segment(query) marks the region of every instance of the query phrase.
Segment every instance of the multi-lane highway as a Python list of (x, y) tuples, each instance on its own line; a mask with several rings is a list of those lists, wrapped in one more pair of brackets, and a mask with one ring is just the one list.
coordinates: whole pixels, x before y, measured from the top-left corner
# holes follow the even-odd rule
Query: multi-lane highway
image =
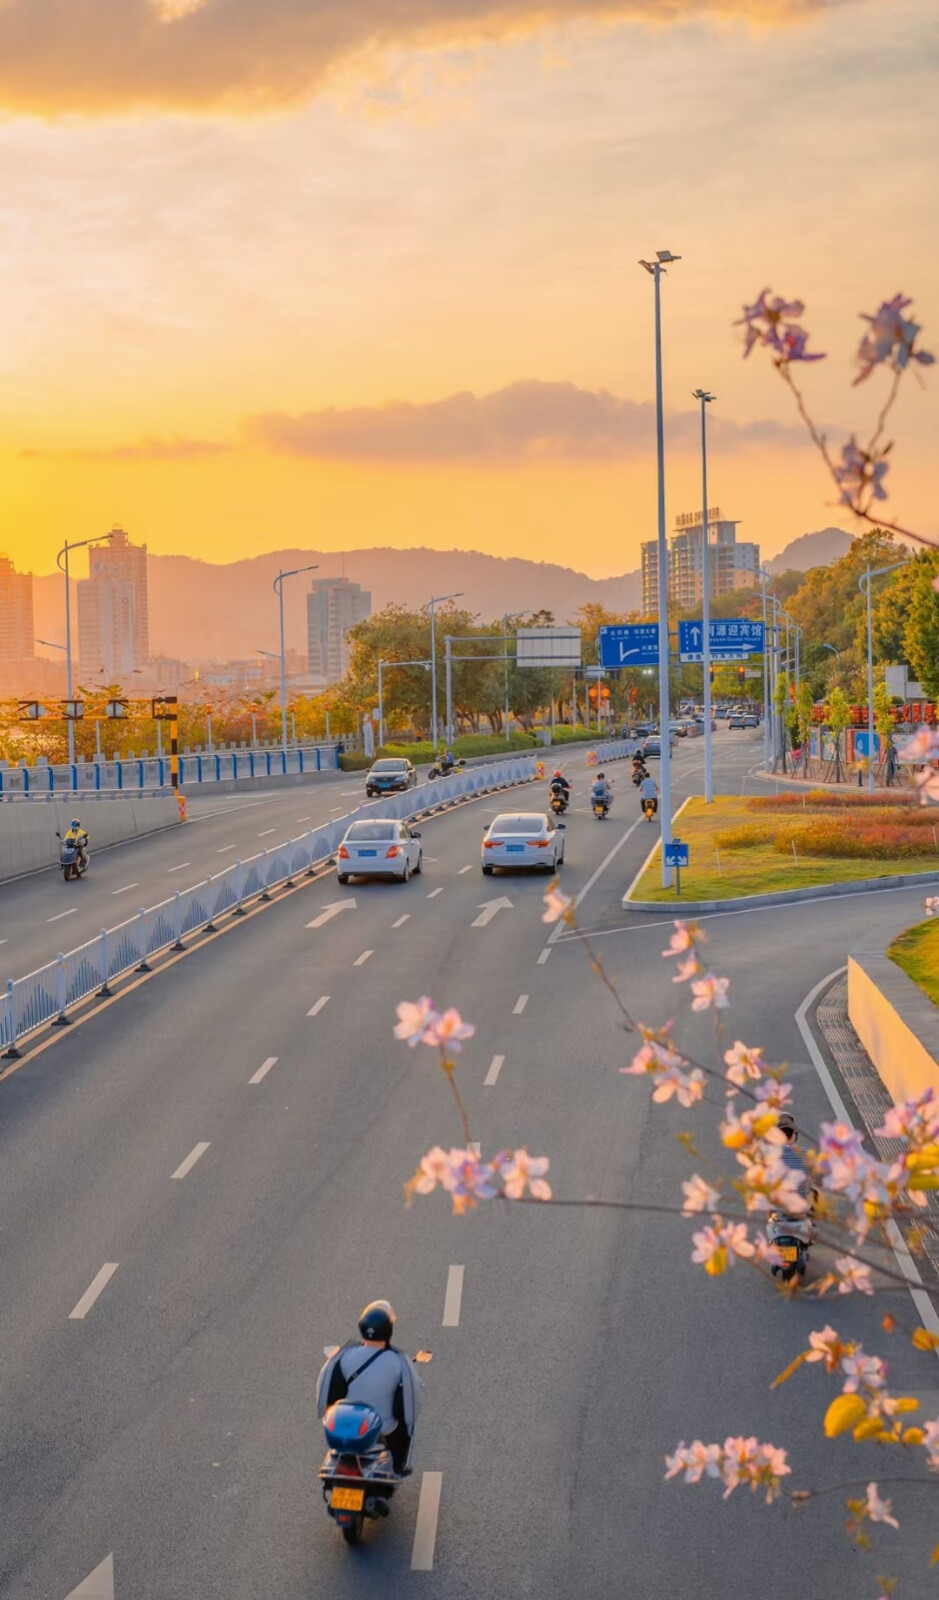
[[(758, 1592), (762, 1600), (856, 1600), (883, 1570), (921, 1585), (930, 1539), (926, 1504), (904, 1507), (904, 1534), (872, 1561), (848, 1547), (832, 1501), (795, 1513), (662, 1481), (664, 1453), (682, 1439), (754, 1433), (789, 1448), (796, 1482), (810, 1486), (858, 1468), (855, 1448), (824, 1442), (819, 1419), (829, 1391), (816, 1368), (774, 1393), (768, 1384), (820, 1321), (811, 1302), (785, 1303), (743, 1269), (714, 1282), (689, 1265), (689, 1226), (661, 1216), (497, 1205), (459, 1221), (438, 1195), (404, 1208), (402, 1186), (429, 1145), (460, 1141), (451, 1101), (429, 1050), (410, 1051), (392, 1038), (396, 1002), (426, 993), (458, 1008), (477, 1027), (457, 1070), (482, 1153), (519, 1143), (549, 1156), (556, 1195), (674, 1201), (688, 1163), (674, 1136), (695, 1114), (651, 1107), (646, 1086), (617, 1072), (633, 1052), (576, 943), (542, 924), (543, 878), (482, 878), (479, 839), (493, 809), (535, 804), (532, 787), (468, 805), (424, 824), (425, 874), (407, 885), (309, 882), (210, 939), (54, 1038), (0, 1083), (0, 1527), (0, 1591), (7, 1600), (63, 1600), (110, 1557), (117, 1600), (267, 1600), (610, 1596), (707, 1600)], [(348, 1550), (325, 1515), (315, 1477), (322, 1449), (312, 1390), (324, 1344), (352, 1335), (360, 1306), (379, 1295), (395, 1301), (402, 1345), (433, 1349), (413, 1477), (360, 1549)], [(732, 977), (731, 1034), (788, 1060), (805, 1122), (830, 1110), (793, 1015), (805, 995), (884, 914), (877, 896), (706, 919), (715, 969)], [(583, 756), (566, 761), (576, 786), (563, 877), (628, 1003), (647, 1022), (683, 1013), (662, 951), (666, 921), (623, 912), (621, 897), (652, 839), (622, 765), (613, 816), (601, 826), (586, 813)], [(737, 791), (762, 752), (757, 739), (719, 736), (722, 786)], [(879, 1311), (849, 1300), (826, 1311), (841, 1331), (880, 1348)], [(923, 1360), (890, 1348), (895, 1383), (923, 1387)], [(677, 754), (678, 797), (699, 786), (698, 742)], [(273, 809), (229, 818), (258, 837)], [(479, 927), (480, 906), (503, 894), (513, 903)], [(349, 898), (356, 906), (313, 928), (324, 905)], [(174, 833), (189, 844), (219, 818)], [(307, 811), (295, 793), (267, 803)]]

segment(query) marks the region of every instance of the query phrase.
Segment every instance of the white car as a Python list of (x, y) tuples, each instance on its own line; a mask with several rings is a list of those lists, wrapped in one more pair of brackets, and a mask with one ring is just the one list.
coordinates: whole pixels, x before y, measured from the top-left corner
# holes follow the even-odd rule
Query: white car
[(347, 884), (351, 875), (370, 876), (388, 876), (407, 882), (412, 873), (419, 874), (422, 870), (422, 856), (421, 835), (403, 822), (393, 819), (372, 818), (355, 822), (350, 825), (337, 852), (337, 879), (340, 884)]
[(482, 845), (481, 862), (483, 875), (491, 875), (495, 868), (533, 868), (554, 873), (564, 861), (564, 823), (555, 823), (552, 817), (543, 813), (505, 813), (497, 815), (486, 829)]

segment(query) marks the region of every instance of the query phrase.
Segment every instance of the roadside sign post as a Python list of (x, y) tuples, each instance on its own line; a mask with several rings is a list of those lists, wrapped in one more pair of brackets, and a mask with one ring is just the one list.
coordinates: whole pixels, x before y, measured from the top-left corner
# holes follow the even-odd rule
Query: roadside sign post
[(689, 867), (689, 844), (675, 837), (665, 845), (665, 865), (675, 870), (676, 895), (681, 896), (681, 869)]

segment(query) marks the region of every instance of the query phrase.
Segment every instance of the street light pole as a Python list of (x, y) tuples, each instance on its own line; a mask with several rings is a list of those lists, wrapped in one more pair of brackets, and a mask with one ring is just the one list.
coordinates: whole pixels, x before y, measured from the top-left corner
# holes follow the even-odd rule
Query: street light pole
[[(84, 540), (72, 542), (66, 541), (57, 556), (57, 564), (64, 573), (65, 579), (66, 623), (66, 677), (67, 701), (71, 703), (73, 696), (70, 602), (70, 576), (69, 555), (71, 551), (101, 542), (109, 542), (113, 534), (109, 533)], [(70, 716), (67, 721), (69, 765), (73, 765), (75, 758), (74, 729), (74, 721)]]
[(655, 262), (642, 260), (639, 264), (654, 278), (654, 322), (656, 401), (658, 599), (659, 652), (660, 782), (661, 804), (660, 821), (661, 876), (663, 888), (671, 887), (672, 871), (666, 864), (666, 846), (671, 836), (671, 754), (669, 720), (670, 713), (667, 549), (665, 518), (664, 427), (661, 320), (661, 277), (668, 264), (681, 259), (667, 251), (657, 251)]
[(318, 569), (318, 564), (312, 564), (298, 569), (281, 570), (273, 581), (273, 588), (278, 595), (279, 607), (281, 682), (281, 712), (282, 748), (286, 753), (287, 745), (287, 704), (286, 681), (286, 660), (283, 585), (285, 578)]
[(450, 594), (431, 598), (426, 607), (429, 611), (431, 623), (432, 701), (432, 741), (434, 752), (438, 747), (437, 696), (436, 651), (435, 612), (436, 605), (463, 596), (464, 592), (460, 591)]
[(764, 770), (769, 770), (770, 758), (769, 698), (768, 688), (769, 672), (769, 660), (767, 648), (767, 586), (771, 576), (764, 567), (760, 567), (762, 599), (763, 644), (763, 721), (764, 743)]
[(872, 796), (875, 791), (875, 734), (873, 678), (872, 623), (872, 606), (871, 585), (872, 579), (905, 565), (905, 560), (896, 562), (881, 568), (872, 570), (869, 565), (858, 581), (861, 592), (866, 594), (867, 673), (868, 725), (868, 791)]
[(703, 595), (702, 618), (703, 640), (703, 695), (705, 732), (704, 797), (706, 805), (713, 802), (712, 745), (711, 725), (712, 717), (710, 634), (709, 524), (708, 497), (706, 406), (717, 397), (700, 387), (693, 393), (700, 403), (701, 429), (702, 488), (702, 585)]

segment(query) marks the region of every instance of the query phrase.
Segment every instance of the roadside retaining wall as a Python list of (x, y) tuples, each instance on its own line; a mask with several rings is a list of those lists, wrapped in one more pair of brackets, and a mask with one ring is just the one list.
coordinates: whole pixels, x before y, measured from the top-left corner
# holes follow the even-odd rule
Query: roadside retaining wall
[[(848, 1016), (894, 1102), (920, 1094), (929, 1085), (939, 1095), (939, 1011), (922, 990), (884, 952), (884, 930), (880, 930), (874, 948), (857, 950), (848, 957)], [(894, 928), (891, 939), (909, 923)]]
[(82, 796), (78, 808), (73, 798), (9, 802), (0, 804), (0, 882), (57, 864), (59, 846), (55, 831), (65, 833), (73, 816), (78, 815), (89, 834), (92, 851), (178, 824), (180, 820), (178, 805), (174, 797), (170, 796), (119, 798)]

